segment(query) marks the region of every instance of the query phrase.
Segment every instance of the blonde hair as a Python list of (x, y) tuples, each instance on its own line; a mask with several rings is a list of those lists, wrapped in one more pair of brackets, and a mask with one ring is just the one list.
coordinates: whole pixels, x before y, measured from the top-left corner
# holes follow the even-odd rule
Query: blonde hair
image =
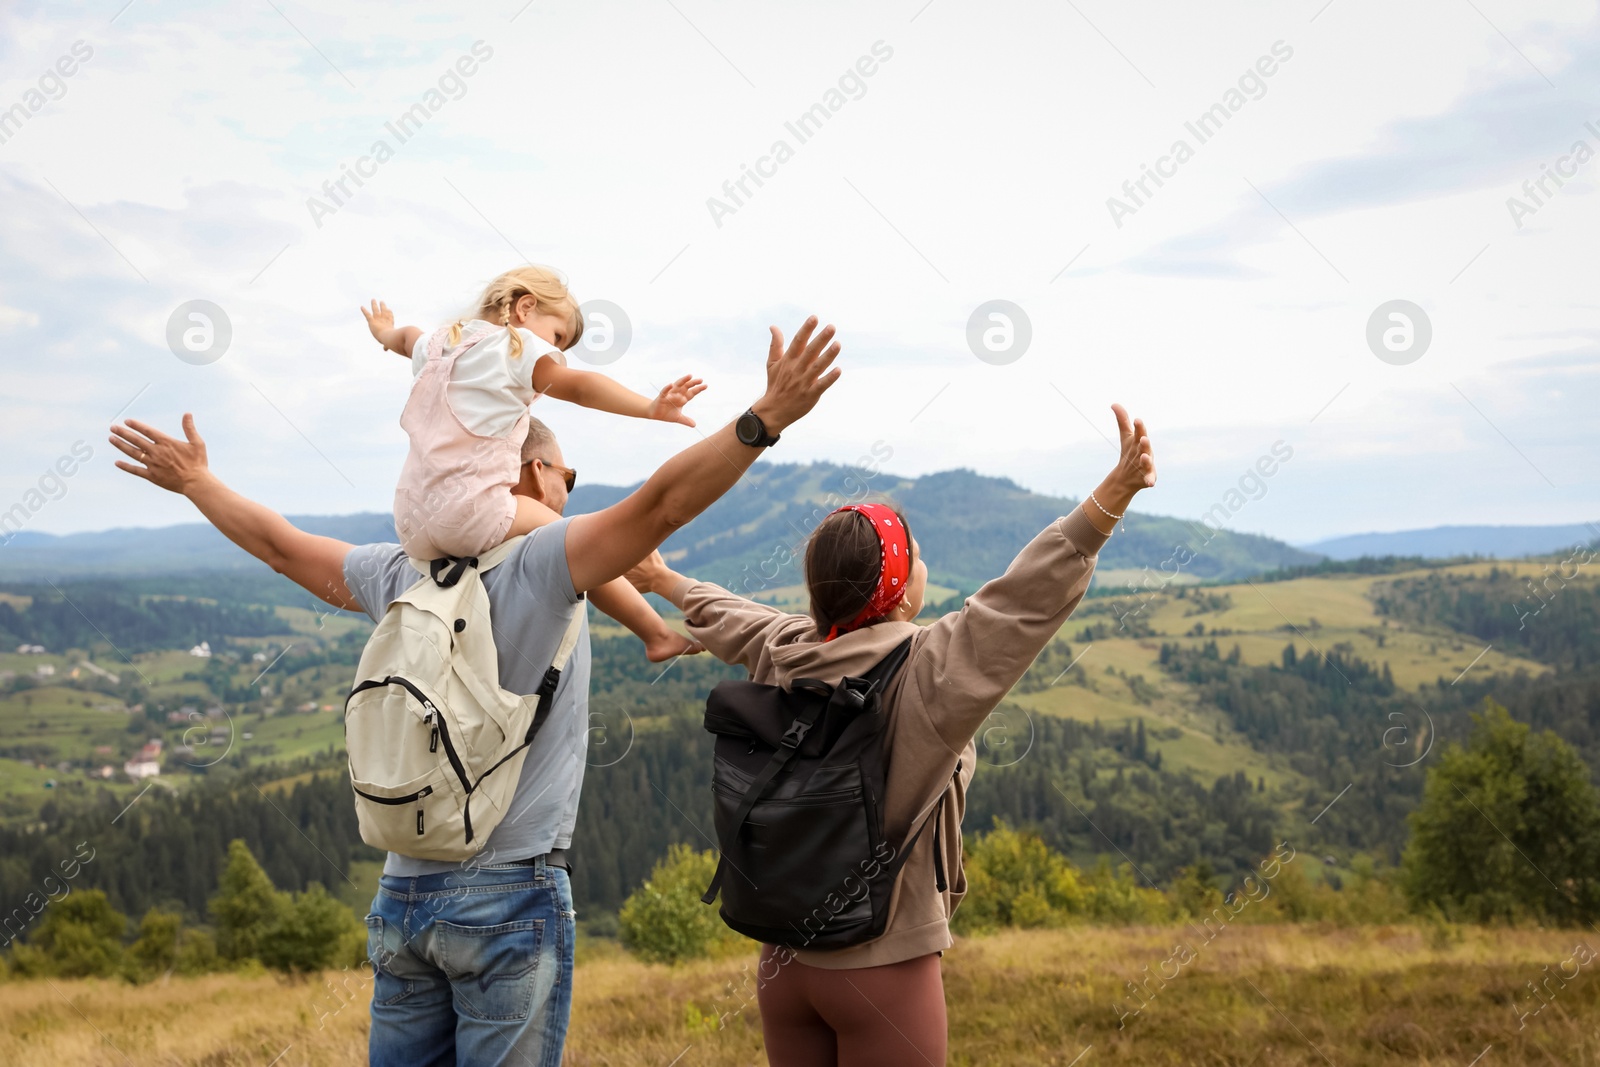
[[(523, 346), (519, 333), (511, 324), (511, 315), (516, 302), (526, 295), (534, 296), (538, 311), (556, 314), (566, 310), (572, 329), (562, 348), (569, 349), (582, 337), (584, 325), (581, 313), (564, 280), (552, 269), (528, 264), (505, 272), (489, 283), (480, 297), (474, 316), (506, 327), (510, 336), (510, 353), (514, 359), (522, 354)], [(459, 343), (464, 322), (458, 319), (451, 328), (448, 341), (452, 346)]]

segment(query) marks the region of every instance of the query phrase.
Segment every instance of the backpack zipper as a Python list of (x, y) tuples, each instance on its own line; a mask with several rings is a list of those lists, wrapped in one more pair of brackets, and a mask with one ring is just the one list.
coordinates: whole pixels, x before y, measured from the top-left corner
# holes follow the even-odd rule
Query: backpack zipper
[(366, 792), (352, 785), (353, 791), (360, 796), (372, 802), (389, 805), (397, 805), (404, 804), (419, 800), (433, 793), (433, 785), (424, 786), (421, 790), (405, 796), (389, 798), (377, 796)]
[[(866, 792), (861, 786), (816, 793), (809, 793), (793, 797), (764, 797), (764, 803), (782, 803), (802, 805), (828, 803), (840, 800), (861, 798)], [(735, 798), (744, 797), (743, 792), (713, 780), (713, 793)]]
[[(439, 740), (443, 741), (447, 757), (464, 791), (470, 795), (474, 787), (468, 777), (451, 740), (445, 720), (431, 700), (425, 695), (410, 681), (400, 676), (390, 676), (386, 681), (403, 687), (420, 703), (425, 712), (424, 723), (431, 722)], [(430, 751), (435, 751), (431, 744)]]

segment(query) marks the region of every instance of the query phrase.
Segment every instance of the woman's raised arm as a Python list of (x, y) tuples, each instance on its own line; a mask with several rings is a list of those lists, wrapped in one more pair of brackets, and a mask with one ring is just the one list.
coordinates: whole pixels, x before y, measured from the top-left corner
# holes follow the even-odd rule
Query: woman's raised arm
[(1151, 446), (1142, 420), (1131, 420), (1121, 405), (1113, 405), (1121, 438), (1120, 456), (1113, 470), (1072, 513), (1055, 521), (1024, 548), (1001, 576), (985, 584), (958, 610), (931, 624), (907, 667), (934, 728), (951, 749), (960, 751), (1060, 629), (1089, 588), (1098, 553), (1136, 493), (1155, 484), (1156, 474)]

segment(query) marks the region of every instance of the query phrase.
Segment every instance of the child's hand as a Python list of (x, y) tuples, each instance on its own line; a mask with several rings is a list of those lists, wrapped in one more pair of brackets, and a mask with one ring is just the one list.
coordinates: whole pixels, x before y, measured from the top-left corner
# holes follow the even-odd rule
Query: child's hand
[(686, 375), (664, 387), (648, 408), (647, 417), (656, 420), (683, 424), (692, 427), (696, 425), (695, 421), (683, 413), (684, 406), (706, 388), (701, 379)]
[(661, 662), (686, 654), (697, 654), (705, 651), (704, 646), (683, 635), (669, 629), (662, 634), (646, 642), (646, 655), (649, 662)]
[(374, 299), (371, 303), (370, 311), (366, 306), (360, 309), (375, 339), (387, 347), (387, 341), (394, 328), (394, 315), (384, 302)]

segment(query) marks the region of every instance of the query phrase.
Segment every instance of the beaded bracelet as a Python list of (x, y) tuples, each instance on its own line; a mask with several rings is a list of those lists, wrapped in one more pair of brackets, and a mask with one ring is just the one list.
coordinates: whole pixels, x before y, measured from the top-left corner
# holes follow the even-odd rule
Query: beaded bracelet
[(1095, 505), (1101, 511), (1114, 520), (1121, 520), (1125, 515), (1112, 513), (1101, 504), (1095, 496), (1092, 490), (1089, 494), (1089, 498)]

